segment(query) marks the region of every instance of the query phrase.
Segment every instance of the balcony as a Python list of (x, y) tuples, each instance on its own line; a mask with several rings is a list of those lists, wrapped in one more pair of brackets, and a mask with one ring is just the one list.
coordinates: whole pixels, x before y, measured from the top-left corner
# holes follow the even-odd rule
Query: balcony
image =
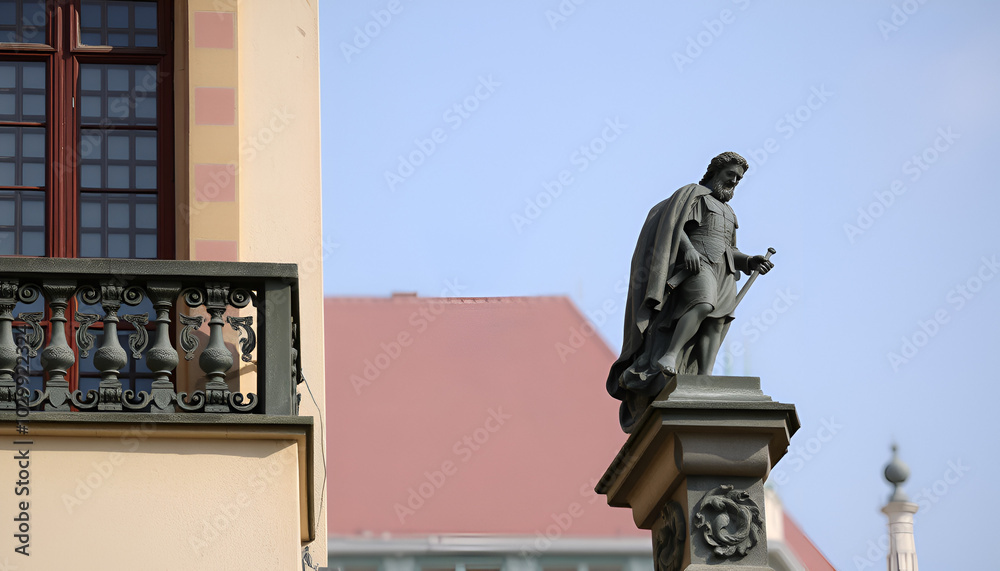
[[(114, 413), (255, 415), (292, 416), (298, 413), (297, 383), (301, 381), (297, 329), (299, 320), (297, 266), (288, 264), (102, 259), (6, 258), (0, 262), (0, 412)], [(78, 387), (71, 391), (70, 372), (75, 366)], [(41, 370), (31, 370), (34, 362)]]

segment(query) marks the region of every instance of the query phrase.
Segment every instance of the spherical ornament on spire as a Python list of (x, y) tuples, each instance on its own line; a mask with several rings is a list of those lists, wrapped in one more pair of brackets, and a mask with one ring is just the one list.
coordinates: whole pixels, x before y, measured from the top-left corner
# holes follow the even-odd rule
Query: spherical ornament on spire
[(909, 477), (910, 473), (909, 467), (898, 457), (898, 447), (893, 443), (892, 448), (893, 456), (890, 462), (885, 466), (884, 473), (884, 478), (894, 486), (893, 494), (889, 501), (910, 501), (903, 490), (899, 487)]

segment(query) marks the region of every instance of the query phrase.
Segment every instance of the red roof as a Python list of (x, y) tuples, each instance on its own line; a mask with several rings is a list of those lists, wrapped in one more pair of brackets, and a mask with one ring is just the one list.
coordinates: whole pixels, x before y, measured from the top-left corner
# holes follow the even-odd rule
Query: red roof
[(804, 533), (794, 520), (784, 513), (784, 540), (805, 568), (811, 571), (836, 571), (823, 555)]
[[(592, 489), (626, 439), (618, 424), (618, 402), (605, 393), (606, 374), (616, 356), (567, 297), (476, 298), (420, 298), (409, 294), (388, 298), (329, 298), (325, 299), (328, 462), (328, 531), (330, 535), (391, 534), (501, 534), (534, 535), (559, 524), (561, 536), (648, 537), (649, 531), (635, 529), (630, 510), (609, 507)], [(792, 520), (784, 517), (785, 541), (808, 569), (833, 569)]]
[(635, 529), (629, 510), (611, 508), (592, 489), (626, 438), (617, 424), (618, 402), (606, 395), (603, 382), (615, 356), (566, 297), (496, 298), (424, 298), (396, 296), (389, 298), (329, 298), (325, 301), (330, 534), (384, 533), (485, 533), (532, 534), (560, 521), (572, 520), (565, 535), (647, 536), (649, 532)]

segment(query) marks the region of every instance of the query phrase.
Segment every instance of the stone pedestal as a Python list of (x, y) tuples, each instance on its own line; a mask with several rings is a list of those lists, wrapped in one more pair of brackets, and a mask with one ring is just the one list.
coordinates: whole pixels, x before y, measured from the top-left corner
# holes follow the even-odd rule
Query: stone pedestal
[(793, 405), (775, 402), (761, 391), (759, 378), (680, 375), (668, 380), (664, 389), (649, 406), (595, 489), (606, 496), (610, 506), (631, 508), (636, 526), (652, 532), (656, 571), (768, 571), (763, 484), (773, 466), (785, 454), (790, 438), (800, 426)]
[(888, 557), (888, 571), (918, 571), (913, 528), (913, 516), (918, 510), (918, 504), (907, 501), (892, 501), (881, 510), (889, 517), (890, 545)]

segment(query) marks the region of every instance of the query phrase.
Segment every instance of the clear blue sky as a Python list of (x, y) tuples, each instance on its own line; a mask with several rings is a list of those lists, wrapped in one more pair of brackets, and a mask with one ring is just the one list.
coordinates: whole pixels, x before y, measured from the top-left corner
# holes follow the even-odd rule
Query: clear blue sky
[(717, 372), (761, 376), (766, 393), (797, 406), (803, 426), (771, 479), (788, 509), (839, 569), (885, 569), (884, 553), (875, 547), (887, 526), (880, 508), (890, 493), (880, 474), (895, 439), (913, 473), (905, 489), (924, 505), (915, 518), (919, 560), (927, 569), (986, 569), (995, 564), (985, 526), (967, 524), (1000, 511), (1000, 494), (991, 493), (998, 466), (995, 416), (1000, 395), (995, 363), (1000, 297), (997, 172), (1000, 83), (1000, 3), (983, 1), (855, 0), (787, 3), (723, 0), (693, 3), (582, 1), (560, 0), (469, 2), (357, 0), (321, 3), (324, 238), (339, 245), (325, 260), (326, 294), (384, 296), (396, 291), (472, 296), (566, 294), (595, 321), (603, 338), (620, 349), (624, 298), (620, 288), (647, 209), (684, 184), (698, 181), (712, 155), (736, 150), (754, 163), (731, 202), (740, 220), (739, 245), (749, 253), (776, 247), (775, 271), (759, 280), (740, 308)]

